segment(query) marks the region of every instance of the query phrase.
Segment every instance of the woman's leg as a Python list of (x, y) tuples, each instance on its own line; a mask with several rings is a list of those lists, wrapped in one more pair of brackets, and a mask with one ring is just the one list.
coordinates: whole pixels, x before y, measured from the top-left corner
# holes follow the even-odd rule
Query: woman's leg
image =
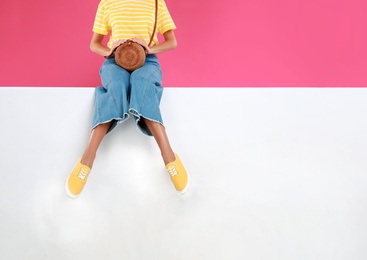
[(158, 145), (168, 173), (176, 190), (182, 194), (186, 193), (189, 188), (189, 178), (187, 173), (177, 154), (173, 152), (164, 127), (162, 124), (162, 120), (159, 105), (163, 91), (163, 87), (161, 83), (162, 79), (162, 75), (158, 61), (155, 55), (148, 55), (146, 62), (143, 67), (133, 72), (130, 78), (131, 87), (130, 106), (129, 112), (134, 115), (140, 129), (144, 133), (148, 135), (153, 135)]
[(90, 168), (92, 168), (94, 160), (96, 156), (96, 153), (100, 144), (110, 127), (112, 123), (112, 121), (107, 123), (101, 124), (96, 127), (92, 130), (88, 144), (84, 153), (81, 159), (81, 163), (88, 166)]
[(107, 59), (103, 64), (100, 71), (100, 74), (103, 87), (97, 87), (95, 90), (95, 101), (92, 126), (94, 127), (91, 133), (89, 141), (85, 151), (81, 159), (81, 163), (91, 168), (93, 164), (99, 146), (102, 140), (109, 130), (111, 131), (116, 125), (118, 121), (125, 121), (128, 117), (128, 103), (129, 83), (130, 74), (117, 65), (116, 64), (114, 59)]
[(93, 128), (90, 138), (89, 142), (85, 151), (81, 159), (77, 163), (72, 171), (69, 175), (66, 182), (65, 187), (66, 194), (70, 197), (74, 199), (78, 197), (82, 191), (87, 180), (96, 155), (97, 150), (103, 138), (106, 134), (110, 127), (112, 122), (101, 124)]
[(114, 58), (106, 59), (101, 68), (100, 74), (103, 87), (97, 87), (95, 90), (95, 101), (92, 126), (93, 127), (88, 144), (82, 157), (77, 163), (68, 177), (66, 184), (66, 193), (72, 198), (77, 198), (83, 189), (85, 185), (94, 162), (98, 148), (105, 135), (115, 127), (118, 121), (122, 122), (128, 118), (128, 96), (130, 91), (129, 86), (130, 73), (124, 70), (116, 64)]
[(154, 137), (158, 145), (161, 152), (162, 157), (165, 164), (166, 165), (171, 162), (175, 161), (175, 156), (173, 151), (170, 145), (169, 140), (164, 127), (159, 123), (150, 120), (144, 119), (143, 119), (149, 130), (150, 130)]
[(147, 119), (143, 119), (148, 128), (153, 135), (160, 149), (164, 163), (165, 163), (167, 171), (176, 190), (181, 194), (185, 194), (189, 190), (190, 186), (190, 182), (189, 177), (178, 155), (174, 153), (170, 145), (165, 129), (162, 124)]

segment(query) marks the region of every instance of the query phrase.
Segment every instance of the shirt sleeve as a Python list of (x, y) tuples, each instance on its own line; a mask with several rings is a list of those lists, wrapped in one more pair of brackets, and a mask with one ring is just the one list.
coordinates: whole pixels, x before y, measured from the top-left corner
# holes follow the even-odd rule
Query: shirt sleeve
[(164, 0), (159, 0), (159, 6), (157, 23), (157, 27), (160, 34), (164, 34), (166, 32), (170, 30), (176, 29), (176, 26), (170, 14), (166, 4)]
[(108, 23), (105, 18), (105, 1), (102, 0), (99, 4), (98, 7), (96, 14), (92, 31), (103, 35), (107, 35), (110, 29)]

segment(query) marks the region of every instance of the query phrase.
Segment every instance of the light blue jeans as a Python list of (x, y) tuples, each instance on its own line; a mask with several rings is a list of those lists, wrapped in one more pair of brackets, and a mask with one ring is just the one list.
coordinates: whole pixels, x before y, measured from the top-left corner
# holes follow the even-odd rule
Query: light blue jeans
[(163, 125), (159, 106), (163, 91), (162, 82), (162, 74), (158, 60), (157, 55), (147, 55), (145, 63), (142, 67), (130, 73), (116, 64), (114, 56), (105, 60), (100, 70), (100, 75), (103, 86), (95, 88), (95, 101), (92, 127), (94, 128), (100, 124), (112, 122), (111, 126), (108, 133), (114, 129), (118, 123), (122, 123), (128, 119), (129, 115), (133, 115), (139, 129), (145, 134), (150, 136), (152, 135), (142, 118), (157, 122)]

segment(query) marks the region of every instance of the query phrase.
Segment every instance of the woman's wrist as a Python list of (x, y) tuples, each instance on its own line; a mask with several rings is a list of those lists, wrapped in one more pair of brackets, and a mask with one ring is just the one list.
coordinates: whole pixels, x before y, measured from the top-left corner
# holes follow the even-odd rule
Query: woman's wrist
[(175, 41), (167, 41), (169, 42), (164, 42), (160, 44), (153, 46), (149, 48), (149, 53), (147, 54), (158, 54), (172, 50), (176, 48), (177, 44)]
[(100, 44), (92, 44), (90, 50), (91, 48), (91, 51), (97, 54), (106, 57), (104, 56), (108, 56), (111, 51), (110, 48), (104, 46)]

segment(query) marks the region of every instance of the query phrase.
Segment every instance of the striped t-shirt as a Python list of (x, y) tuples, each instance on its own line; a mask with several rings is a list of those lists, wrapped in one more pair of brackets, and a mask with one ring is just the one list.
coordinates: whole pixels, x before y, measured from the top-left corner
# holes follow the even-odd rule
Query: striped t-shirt
[[(106, 35), (111, 31), (111, 35), (108, 44), (109, 48), (115, 40), (122, 39), (128, 39), (134, 37), (144, 39), (148, 45), (153, 30), (155, 18), (155, 0), (101, 0), (98, 6), (93, 28), (93, 32)], [(153, 40), (151, 46), (158, 44), (157, 32), (163, 34), (168, 31), (176, 28), (164, 0), (158, 0), (158, 6), (157, 27), (154, 39)]]

